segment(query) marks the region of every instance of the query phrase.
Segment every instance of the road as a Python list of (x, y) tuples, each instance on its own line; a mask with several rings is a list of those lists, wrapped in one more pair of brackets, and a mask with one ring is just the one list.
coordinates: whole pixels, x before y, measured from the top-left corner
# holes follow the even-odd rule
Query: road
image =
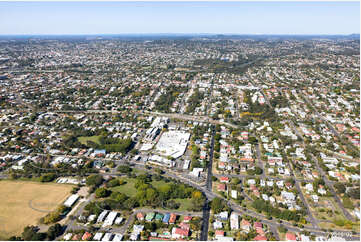
[[(327, 235), (327, 233), (322, 231), (321, 229), (317, 229), (312, 226), (304, 226), (304, 229), (301, 229), (293, 226), (290, 222), (286, 221), (282, 221), (282, 223), (275, 221), (266, 219), (268, 218), (264, 215), (248, 209), (240, 207), (239, 205), (234, 203), (233, 201), (229, 201), (220, 195), (215, 194), (211, 191), (207, 189), (207, 184), (206, 186), (202, 186), (191, 181), (185, 179), (181, 177), (174, 173), (167, 172), (167, 168), (164, 176), (174, 179), (177, 179), (203, 192), (207, 198), (208, 201), (211, 201), (213, 198), (218, 197), (226, 201), (231, 208), (233, 210), (242, 214), (243, 214), (258, 218), (264, 223), (273, 226), (277, 227), (281, 225), (285, 227), (290, 231), (299, 232), (305, 230), (309, 231), (314, 232), (318, 235)], [(87, 201), (81, 204), (77, 211), (76, 210), (75, 216), (78, 216), (82, 214), (86, 205), (90, 202), (94, 200), (95, 196), (94, 194), (91, 194)], [(143, 169), (147, 171), (155, 174), (155, 171), (146, 169), (144, 164), (135, 164), (135, 167), (139, 169)], [(73, 220), (68, 225), (67, 231), (73, 229), (77, 229), (78, 227)], [(105, 173), (100, 175), (122, 176), (118, 173), (117, 173)], [(333, 230), (336, 232), (344, 232), (348, 230)], [(205, 205), (205, 209), (209, 209), (209, 207)], [(207, 235), (203, 234), (203, 239)], [(359, 235), (359, 233), (356, 234)]]
[[(75, 213), (74, 216), (77, 218), (81, 215), (83, 214), (85, 206), (91, 202), (95, 199), (95, 193), (92, 193), (78, 208)], [(74, 230), (78, 229), (78, 225), (76, 225), (76, 220), (70, 220), (67, 225), (65, 232), (66, 233), (67, 231)]]
[(333, 126), (333, 125), (330, 124), (328, 120), (327, 120), (319, 113), (318, 109), (315, 108), (313, 104), (306, 95), (305, 97), (304, 95), (304, 100), (311, 106), (314, 112), (318, 117), (319, 118), (326, 124), (334, 135), (339, 138), (340, 141), (346, 141), (347, 145), (347, 146), (356, 151), (359, 151), (359, 148), (355, 147), (352, 143), (349, 142), (349, 140), (343, 138)]
[[(143, 114), (147, 114), (151, 115), (168, 117), (173, 119), (177, 119), (193, 121), (209, 123), (214, 124), (225, 125), (234, 128), (238, 128), (238, 126), (227, 122), (216, 120), (213, 119), (207, 116), (200, 116), (183, 114), (175, 113), (163, 113), (157, 112), (143, 111), (139, 111), (136, 113)], [(92, 113), (90, 114), (97, 113), (121, 113), (124, 111), (110, 110), (86, 110), (82, 111), (68, 110), (47, 110), (47, 112), (62, 113)]]
[[(326, 186), (330, 188), (329, 189), (335, 199), (336, 202), (342, 211), (346, 218), (352, 221), (356, 220), (355, 219), (346, 209), (343, 205), (342, 201), (341, 200), (335, 191), (333, 186), (333, 182), (331, 182), (328, 178), (328, 176), (319, 165), (318, 159), (311, 153), (310, 154), (315, 164), (318, 171), (325, 182)], [(302, 135), (298, 133), (296, 133), (300, 138), (302, 140), (302, 144), (306, 151), (306, 146), (304, 142), (304, 139)], [(297, 130), (293, 122), (289, 122), (294, 131), (297, 132)]]
[[(264, 215), (248, 209), (242, 208), (237, 204), (232, 201), (228, 201), (219, 195), (212, 192), (212, 163), (213, 157), (214, 133), (213, 133), (210, 159), (206, 184), (203, 186), (183, 177), (178, 173), (165, 168), (166, 173), (165, 176), (178, 180), (196, 188), (204, 193), (207, 198), (207, 201), (210, 201), (215, 197), (219, 197), (225, 200), (234, 211), (254, 217), (259, 218), (264, 223), (268, 225), (273, 229), (281, 225), (279, 222), (267, 219)], [(282, 225), (288, 229), (289, 231), (300, 232), (305, 230), (313, 232), (317, 235), (325, 235), (329, 234), (314, 226), (314, 222), (311, 218), (312, 227), (308, 225), (303, 229), (295, 227), (289, 221), (282, 221)], [(212, 120), (208, 117), (201, 116), (197, 117), (188, 115), (153, 113), (149, 114), (156, 115), (167, 116), (173, 118), (177, 118), (186, 120), (190, 120), (220, 124), (219, 121)], [(208, 239), (209, 210), (210, 210), (209, 206), (207, 202), (203, 210), (203, 220), (201, 238), (204, 241)], [(317, 167), (321, 172), (325, 178), (325, 183), (330, 189), (340, 207), (348, 219), (353, 218), (343, 206), (341, 201), (335, 192), (331, 183), (318, 165), (317, 158), (316, 163)], [(76, 217), (82, 214), (85, 206), (95, 198), (93, 193), (86, 201), (81, 204), (75, 214)], [(103, 110), (88, 110), (89, 113), (109, 112), (110, 113), (115, 111)], [(67, 230), (74, 229), (78, 227), (72, 220), (68, 226)], [(153, 172), (144, 168), (146, 165), (137, 163), (135, 167), (147, 170), (147, 172)], [(106, 173), (105, 175), (119, 176), (119, 173)], [(260, 157), (259, 147), (256, 147), (257, 156)], [(336, 232), (343, 232), (348, 230), (333, 230)], [(236, 126), (230, 124), (222, 123), (223, 125)], [(298, 184), (297, 188), (302, 195)], [(275, 180), (281, 178), (269, 178)], [(295, 128), (292, 122), (289, 123)], [(307, 203), (304, 203), (309, 210)], [(265, 173), (262, 177), (266, 178)], [(258, 158), (258, 162), (260, 162), (260, 158)], [(354, 237), (352, 238), (358, 239), (358, 237)], [(296, 183), (300, 182), (298, 179)], [(232, 176), (231, 174), (226, 176)], [(237, 176), (243, 176), (239, 175), (234, 175)]]
[(344, 215), (348, 220), (355, 221), (355, 219), (347, 210), (344, 206), (341, 200), (334, 189), (333, 185), (329, 180), (327, 175), (319, 165), (318, 160), (312, 153), (311, 156), (316, 165), (317, 168), (320, 173), (321, 174), (322, 174), (323, 179), (325, 182), (326, 186), (328, 186), (330, 191), (332, 194), (339, 207), (340, 207)]
[[(213, 162), (214, 144), (215, 128), (216, 127), (212, 126), (212, 137), (211, 142), (209, 159), (208, 166), (207, 178), (206, 185), (206, 189), (208, 192), (212, 192), (212, 176), (213, 178), (212, 169)], [(203, 220), (201, 233), (200, 238), (201, 241), (208, 241), (208, 232), (209, 222), (210, 212), (210, 208), (209, 204), (210, 200), (209, 201), (207, 197), (203, 210)]]
[(259, 166), (262, 170), (262, 172), (261, 176), (264, 181), (266, 178), (264, 164), (262, 160), (261, 159), (260, 144), (260, 142), (258, 142), (256, 146), (255, 144), (256, 150), (257, 162)]

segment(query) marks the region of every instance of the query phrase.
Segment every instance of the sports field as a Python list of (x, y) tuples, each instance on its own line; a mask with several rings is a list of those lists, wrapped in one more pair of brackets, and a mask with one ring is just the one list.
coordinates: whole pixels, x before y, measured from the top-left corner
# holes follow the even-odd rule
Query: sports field
[(0, 181), (0, 240), (6, 239), (13, 235), (20, 235), (26, 225), (36, 225), (39, 219), (54, 209), (59, 205), (69, 196), (73, 186), (69, 185), (50, 183), (45, 184), (41, 183), (25, 181), (4, 181)]

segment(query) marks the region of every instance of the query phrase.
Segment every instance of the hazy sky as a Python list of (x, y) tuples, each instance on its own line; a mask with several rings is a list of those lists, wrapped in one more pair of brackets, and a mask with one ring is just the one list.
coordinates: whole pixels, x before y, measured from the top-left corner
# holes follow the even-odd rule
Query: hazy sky
[(0, 34), (103, 34), (144, 33), (225, 33), (248, 34), (348, 34), (360, 32), (360, 2), (354, 2), (132, 2), (0, 2)]

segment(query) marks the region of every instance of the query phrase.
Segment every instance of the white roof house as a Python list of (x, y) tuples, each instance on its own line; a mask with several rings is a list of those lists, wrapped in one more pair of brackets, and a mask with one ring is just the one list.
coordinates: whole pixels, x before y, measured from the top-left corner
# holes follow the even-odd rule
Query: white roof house
[(68, 207), (72, 207), (78, 199), (79, 197), (79, 195), (75, 194), (71, 195), (64, 203), (64, 206)]
[(118, 233), (117, 232), (114, 236), (112, 241), (113, 241), (117, 242), (122, 241), (123, 235)]
[(281, 194), (282, 198), (284, 198), (286, 200), (291, 200), (291, 201), (295, 200), (295, 195), (291, 192), (282, 191)]
[(231, 230), (238, 230), (239, 228), (239, 218), (238, 214), (237, 214), (233, 212), (232, 211), (230, 218), (230, 222)]
[(103, 236), (102, 241), (111, 241), (111, 240), (113, 236), (113, 234), (111, 233), (105, 233), (104, 238)]
[(73, 234), (72, 233), (68, 233), (62, 238), (66, 241), (70, 240)]
[(105, 218), (108, 213), (107, 209), (106, 211), (105, 209), (99, 216), (97, 220), (97, 223), (102, 222), (103, 222)]
[(237, 191), (235, 190), (231, 190), (231, 197), (235, 199), (237, 199)]
[(215, 229), (219, 229), (223, 228), (223, 225), (221, 221), (216, 220), (216, 221), (213, 222), (213, 228)]
[(102, 232), (98, 232), (94, 235), (93, 240), (96, 241), (100, 241), (103, 236), (103, 233)]
[(113, 225), (114, 221), (118, 214), (117, 212), (113, 212), (113, 211), (109, 213), (104, 222), (102, 226), (103, 227), (109, 226)]
[(313, 185), (310, 183), (309, 183), (305, 185), (306, 190), (311, 191), (313, 191)]

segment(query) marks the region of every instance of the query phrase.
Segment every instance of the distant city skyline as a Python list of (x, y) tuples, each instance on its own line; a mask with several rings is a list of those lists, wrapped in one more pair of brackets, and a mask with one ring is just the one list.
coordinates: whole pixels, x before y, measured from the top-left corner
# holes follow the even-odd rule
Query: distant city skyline
[(354, 33), (360, 34), (360, 2), (355, 2), (0, 2), (0, 35), (39, 35), (118, 34), (158, 34), (162, 33), (173, 34), (193, 34), (197, 33), (218, 34), (237, 34), (292, 35), (346, 35)]

